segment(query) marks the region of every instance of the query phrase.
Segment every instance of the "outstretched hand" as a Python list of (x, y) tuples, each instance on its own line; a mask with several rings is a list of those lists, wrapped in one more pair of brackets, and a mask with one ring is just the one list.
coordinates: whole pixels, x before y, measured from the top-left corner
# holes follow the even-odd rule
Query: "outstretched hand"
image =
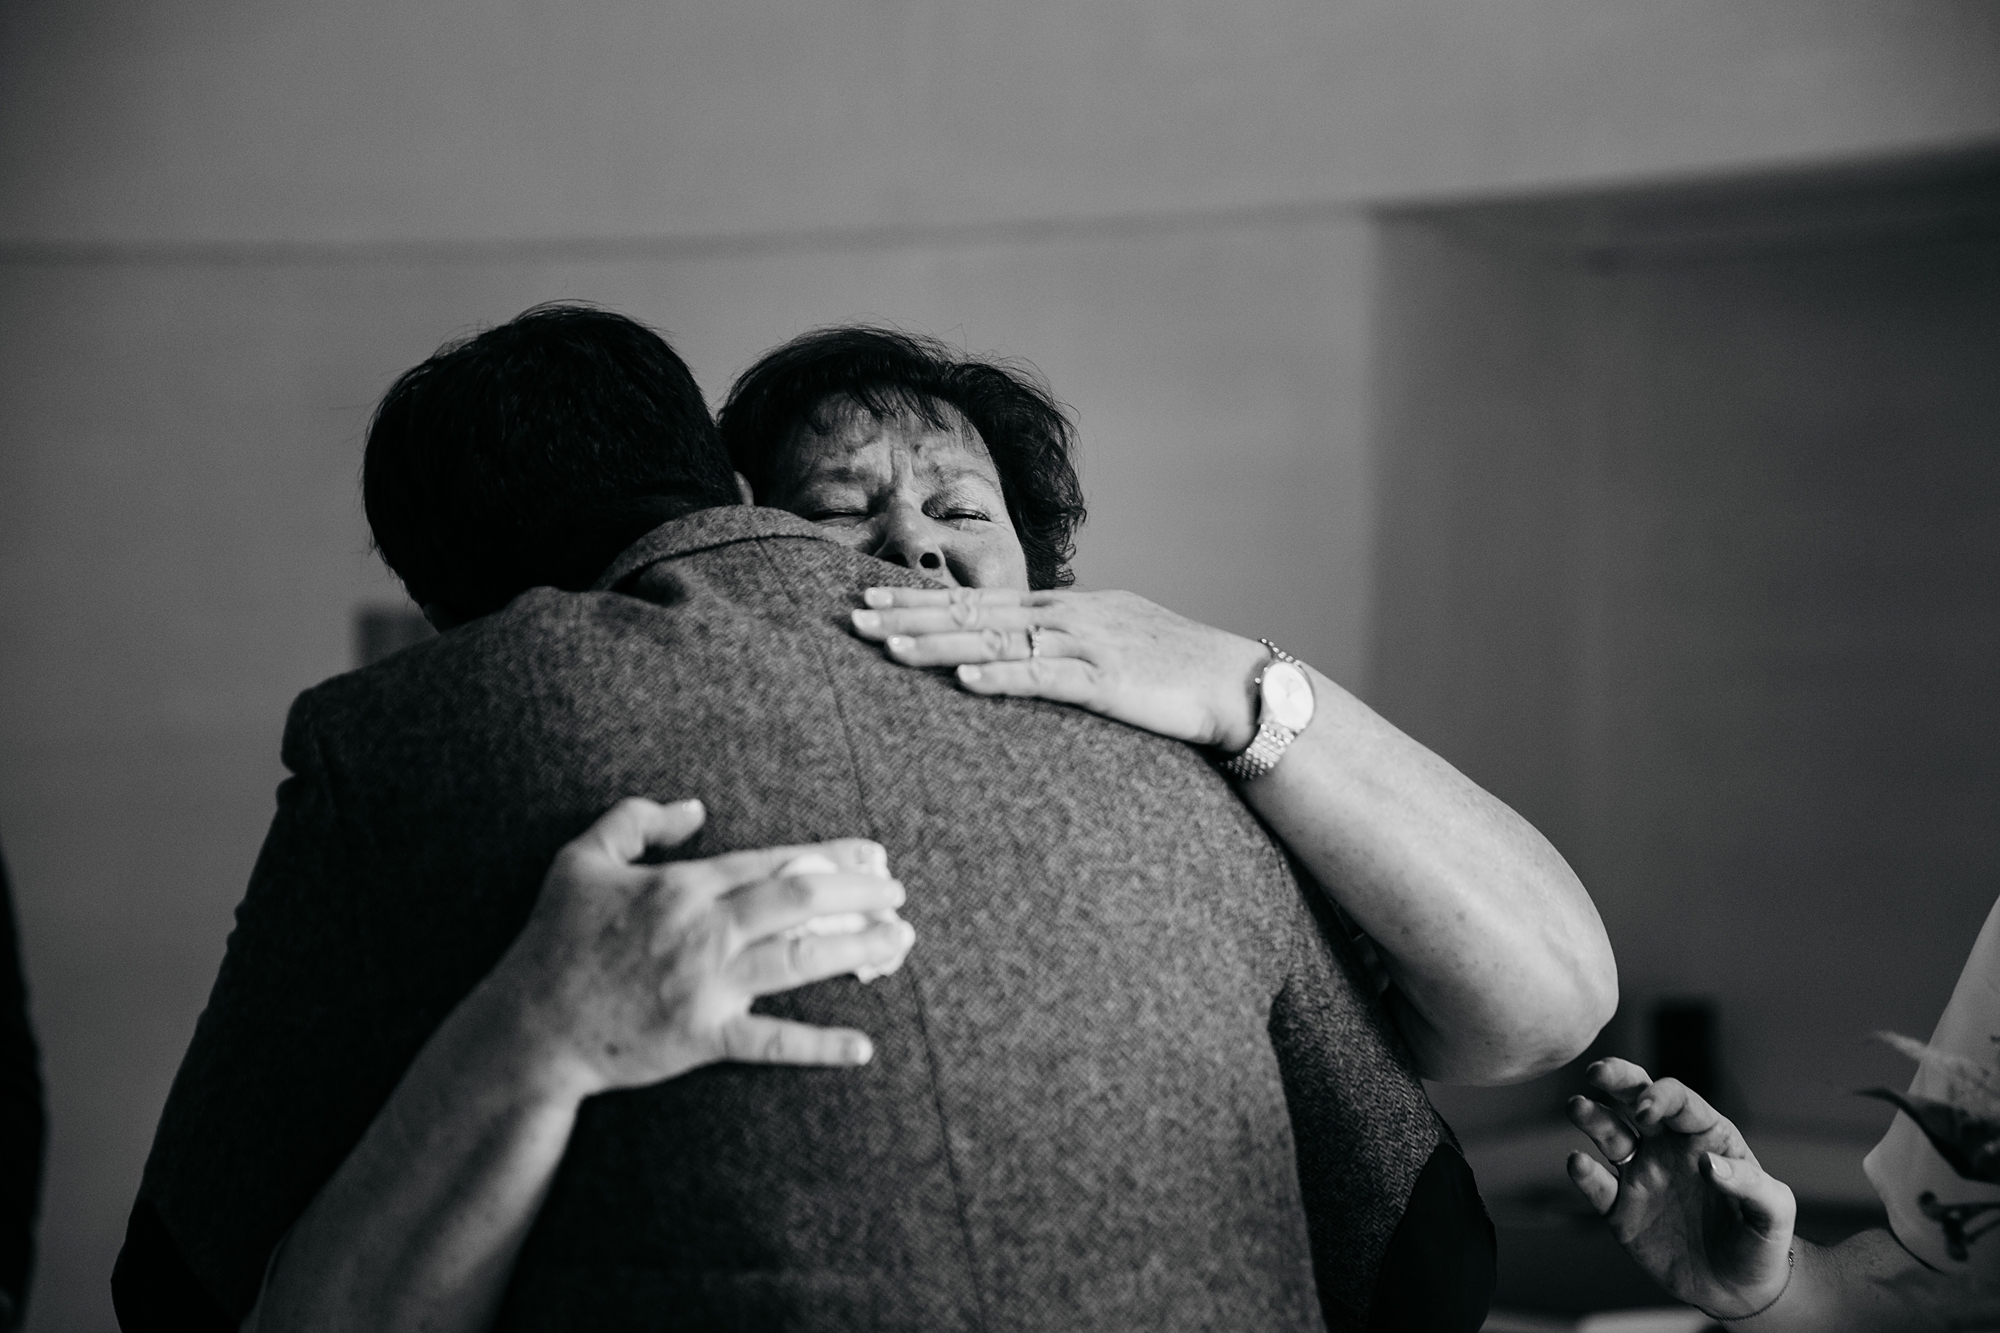
[(1256, 733), (1256, 710), (1249, 686), (1267, 654), (1257, 642), (1187, 619), (1130, 592), (1023, 591), (995, 588), (920, 589), (878, 587), (865, 591), (866, 608), (852, 613), (855, 633), (884, 646), (891, 659), (911, 667), (955, 667), (960, 684), (973, 693), (1038, 698), (1075, 705), (1173, 739), (1235, 751), (1247, 747)]
[(1764, 1309), (1786, 1289), (1797, 1204), (1789, 1187), (1765, 1173), (1738, 1130), (1699, 1095), (1675, 1079), (1652, 1080), (1640, 1066), (1615, 1058), (1593, 1064), (1585, 1076), (1599, 1097), (1573, 1096), (1568, 1109), (1570, 1119), (1616, 1167), (1610, 1169), (1579, 1150), (1568, 1157), (1569, 1175), (1635, 1261), (1675, 1297), (1713, 1316), (1740, 1317)]

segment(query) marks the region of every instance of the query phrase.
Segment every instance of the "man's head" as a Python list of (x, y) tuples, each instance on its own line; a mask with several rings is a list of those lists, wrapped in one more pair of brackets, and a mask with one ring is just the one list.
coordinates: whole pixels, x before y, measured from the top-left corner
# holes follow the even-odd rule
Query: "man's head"
[(971, 360), (930, 339), (890, 330), (853, 326), (811, 332), (769, 353), (739, 379), (721, 413), (721, 430), (735, 467), (748, 479), (760, 504), (785, 508), (827, 526), (858, 549), (965, 586), (1063, 587), (1074, 581), (1068, 563), (1085, 510), (1072, 459), (1072, 429), (1065, 413), (1031, 371), (1018, 366)]
[(380, 402), (369, 432), (364, 465), (364, 501), (377, 549), (434, 621), (455, 623), (495, 611), (531, 586), (586, 589), (619, 553), (656, 525), (700, 508), (738, 503), (731, 467), (698, 387), (681, 359), (655, 332), (624, 316), (582, 305), (542, 305), (471, 339), (447, 345), (399, 379)]

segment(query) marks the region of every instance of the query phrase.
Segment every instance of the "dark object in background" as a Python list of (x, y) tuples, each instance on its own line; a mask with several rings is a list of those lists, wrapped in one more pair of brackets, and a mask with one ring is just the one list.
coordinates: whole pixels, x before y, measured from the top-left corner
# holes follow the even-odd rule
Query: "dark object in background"
[(31, 1274), (46, 1132), (46, 1122), (37, 1048), (28, 1019), (26, 990), (21, 966), (11, 894), (4, 858), (0, 858), (0, 1302), (0, 1328), (16, 1327), (25, 1308)]
[(354, 626), (355, 666), (369, 666), (398, 651), (434, 637), (436, 632), (422, 614), (415, 609), (390, 607), (363, 607), (356, 610)]
[(1652, 1013), (1653, 1057), (1649, 1070), (1654, 1079), (1674, 1077), (1716, 1106), (1722, 1091), (1717, 1047), (1718, 1029), (1716, 1005), (1708, 999), (1675, 999), (1658, 1002)]

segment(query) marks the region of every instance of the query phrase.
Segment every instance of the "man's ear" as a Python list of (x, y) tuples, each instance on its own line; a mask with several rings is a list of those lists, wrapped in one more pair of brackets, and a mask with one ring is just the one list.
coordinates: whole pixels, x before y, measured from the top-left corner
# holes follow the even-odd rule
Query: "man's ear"
[(742, 504), (753, 507), (757, 502), (750, 481), (739, 471), (733, 473), (736, 485)]

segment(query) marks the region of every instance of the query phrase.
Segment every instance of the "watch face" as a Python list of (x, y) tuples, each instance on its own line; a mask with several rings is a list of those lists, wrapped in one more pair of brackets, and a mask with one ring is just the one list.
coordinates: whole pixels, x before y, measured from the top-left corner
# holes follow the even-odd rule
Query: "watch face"
[(1291, 731), (1302, 731), (1310, 721), (1314, 711), (1314, 697), (1310, 683), (1301, 669), (1290, 663), (1280, 661), (1272, 663), (1264, 672), (1262, 690), (1264, 716)]

